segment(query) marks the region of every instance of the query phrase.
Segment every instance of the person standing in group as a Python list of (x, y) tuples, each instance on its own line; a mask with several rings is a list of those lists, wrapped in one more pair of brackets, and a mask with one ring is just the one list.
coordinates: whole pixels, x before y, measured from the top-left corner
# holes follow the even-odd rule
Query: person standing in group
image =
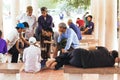
[(26, 13), (21, 14), (23, 15), (18, 16), (18, 22), (24, 23), (22, 22), (27, 22), (29, 26), (29, 30), (28, 28), (29, 32), (28, 30), (26, 35), (25, 33), (25, 38), (28, 39), (31, 37), (33, 37), (35, 32), (34, 32), (36, 25), (36, 18), (33, 14), (32, 16), (33, 10), (32, 6), (27, 6)]
[(9, 35), (8, 33), (7, 39), (8, 51), (8, 55), (11, 56), (12, 56), (12, 58), (11, 62), (13, 63), (17, 63), (18, 59), (18, 55), (21, 51), (17, 48), (16, 44), (19, 39), (19, 34), (21, 34), (21, 32), (22, 34), (24, 27), (25, 29), (24, 24), (20, 23), (18, 23), (15, 30), (13, 30)]
[(2, 31), (0, 29), (0, 62), (4, 63), (5, 61), (5, 55), (7, 52), (7, 44), (5, 40), (3, 39), (2, 38)]
[(41, 10), (41, 14), (42, 14), (38, 19), (38, 26), (40, 30), (41, 31), (47, 29), (48, 27), (51, 28), (53, 27), (53, 20), (52, 16), (51, 16), (46, 12), (48, 12), (46, 7), (42, 7)]
[(30, 37), (29, 41), (30, 45), (30, 46), (24, 49), (23, 54), (23, 61), (25, 64), (25, 72), (36, 72), (40, 71), (41, 67), (41, 62), (40, 64), (41, 60), (41, 51), (39, 47), (35, 46), (36, 40), (34, 37)]
[(47, 12), (47, 8), (46, 7), (42, 7), (41, 10), (41, 14), (42, 14), (38, 19), (38, 28), (36, 30), (36, 34), (37, 34), (41, 35), (37, 37), (40, 37), (41, 45), (42, 48), (45, 48), (41, 50), (42, 55), (41, 53), (43, 59), (47, 59), (51, 56), (49, 54), (50, 44), (46, 43), (43, 42), (46, 40), (51, 41), (51, 37), (44, 36), (44, 31), (48, 29), (49, 28), (51, 28), (52, 30), (53, 24), (53, 20), (52, 16), (50, 16)]

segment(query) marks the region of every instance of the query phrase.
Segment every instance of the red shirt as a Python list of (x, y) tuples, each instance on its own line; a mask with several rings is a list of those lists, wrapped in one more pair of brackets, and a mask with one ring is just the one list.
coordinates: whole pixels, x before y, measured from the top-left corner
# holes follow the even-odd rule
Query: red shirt
[(83, 27), (84, 25), (84, 20), (77, 20), (76, 23), (80, 26), (78, 27)]

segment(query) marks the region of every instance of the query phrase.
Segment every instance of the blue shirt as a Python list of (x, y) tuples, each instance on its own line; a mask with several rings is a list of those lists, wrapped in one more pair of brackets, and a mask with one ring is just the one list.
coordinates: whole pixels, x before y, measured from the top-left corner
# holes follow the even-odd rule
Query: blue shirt
[(38, 26), (40, 30), (45, 29), (49, 28), (47, 27), (51, 28), (53, 27), (52, 19), (53, 20), (51, 16), (47, 14), (46, 19), (42, 16), (41, 15), (38, 19)]
[(5, 40), (0, 38), (0, 53), (1, 53), (5, 54), (7, 51), (7, 45)]
[(63, 39), (67, 39), (67, 44), (66, 42), (65, 50), (69, 50), (71, 46), (73, 48), (75, 48), (73, 49), (79, 48), (80, 45), (79, 42), (78, 38), (76, 34), (72, 29), (68, 28), (67, 28), (64, 34), (63, 32), (58, 38), (58, 42), (59, 42)]
[(72, 23), (68, 26), (73, 29), (77, 35), (78, 39), (81, 40), (82, 38), (82, 36), (79, 28), (73, 23)]

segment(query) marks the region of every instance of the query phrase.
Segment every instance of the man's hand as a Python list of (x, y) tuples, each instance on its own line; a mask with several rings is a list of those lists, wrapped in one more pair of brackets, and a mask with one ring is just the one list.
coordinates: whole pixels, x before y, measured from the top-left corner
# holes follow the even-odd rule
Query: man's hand
[(92, 46), (87, 49), (91, 50), (96, 50), (96, 46)]
[(19, 36), (21, 39), (24, 38), (22, 33), (20, 33)]
[(59, 31), (59, 36), (63, 35), (61, 34), (63, 33)]
[(50, 41), (45, 40), (44, 43), (49, 43)]
[(62, 53), (64, 53), (69, 52), (67, 50), (63, 49), (62, 48)]

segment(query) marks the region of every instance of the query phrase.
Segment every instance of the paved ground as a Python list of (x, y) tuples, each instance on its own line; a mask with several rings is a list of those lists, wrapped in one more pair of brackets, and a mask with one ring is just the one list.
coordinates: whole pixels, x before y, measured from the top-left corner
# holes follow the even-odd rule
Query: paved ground
[(28, 73), (23, 72), (25, 71), (21, 72), (21, 80), (64, 80), (64, 77), (63, 70), (44, 70), (40, 71), (40, 72), (35, 74), (29, 73)]

